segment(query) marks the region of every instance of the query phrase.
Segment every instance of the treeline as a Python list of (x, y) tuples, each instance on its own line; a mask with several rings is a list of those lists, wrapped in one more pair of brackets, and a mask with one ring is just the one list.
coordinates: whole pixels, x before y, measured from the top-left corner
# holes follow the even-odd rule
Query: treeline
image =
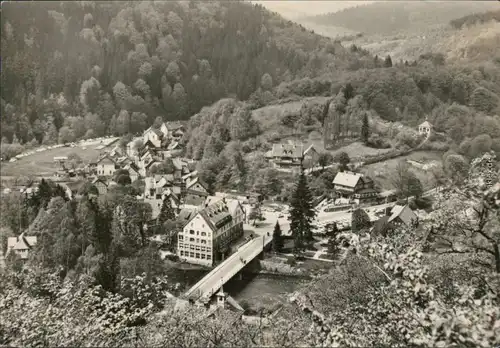
[(490, 11), (482, 13), (476, 13), (466, 16), (452, 20), (450, 23), (451, 26), (456, 29), (460, 29), (465, 26), (469, 26), (477, 24), (480, 24), (492, 21), (500, 22), (500, 10), (496, 11)]
[(430, 27), (445, 24), (454, 19), (477, 12), (482, 12), (495, 9), (496, 3), (462, 1), (454, 2), (425, 2), (421, 1), (413, 2), (405, 2), (389, 1), (387, 2), (379, 2), (348, 8), (338, 12), (310, 17), (307, 19), (318, 24), (340, 26), (358, 32), (369, 34), (399, 34), (405, 31), (419, 31), (426, 30)]
[(12, 3), (2, 8), (2, 111), (1, 136), (9, 143), (16, 139), (23, 144), (27, 142), (46, 143), (64, 142), (110, 134), (137, 133), (149, 126), (158, 115), (166, 120), (187, 119), (206, 105), (226, 96), (233, 96), (243, 101), (263, 85), (270, 87), (297, 77), (318, 76), (331, 68), (342, 69), (348, 66), (351, 58), (363, 61), (362, 66), (369, 67), (373, 64), (366, 52), (350, 52), (337, 43), (313, 33), (258, 6), (245, 2), (120, 2)]

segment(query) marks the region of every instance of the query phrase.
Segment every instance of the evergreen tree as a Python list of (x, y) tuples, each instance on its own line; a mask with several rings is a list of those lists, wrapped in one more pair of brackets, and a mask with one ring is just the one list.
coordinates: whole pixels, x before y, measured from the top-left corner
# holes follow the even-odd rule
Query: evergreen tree
[(170, 220), (175, 220), (175, 213), (173, 208), (171, 204), (171, 200), (170, 197), (165, 197), (162, 204), (160, 212), (157, 218), (157, 222), (158, 224), (162, 224), (167, 221)]
[(278, 220), (275, 225), (273, 233), (272, 246), (274, 252), (280, 252), (282, 249), (284, 245), (282, 236), (282, 232)]
[(339, 232), (336, 222), (327, 225), (325, 229), (326, 229), (326, 235), (328, 236), (328, 240), (327, 245), (328, 253), (335, 255), (338, 253), (339, 249), (339, 243), (337, 240), (337, 235)]
[(384, 67), (392, 67), (393, 65), (392, 60), (389, 54), (385, 59), (384, 63)]
[(351, 228), (353, 233), (357, 233), (364, 229), (369, 227), (371, 224), (370, 219), (368, 215), (363, 209), (359, 208), (352, 213), (351, 222)]
[(370, 131), (369, 126), (367, 113), (364, 113), (363, 116), (362, 122), (361, 135), (362, 139), (365, 144), (367, 143), (370, 135)]
[(308, 187), (307, 180), (303, 168), (294, 192), (291, 199), (291, 205), (289, 218), (290, 222), (290, 227), (295, 244), (295, 252), (304, 249), (304, 243), (313, 240), (312, 230), (313, 228), (313, 223), (316, 213), (312, 205), (312, 195)]

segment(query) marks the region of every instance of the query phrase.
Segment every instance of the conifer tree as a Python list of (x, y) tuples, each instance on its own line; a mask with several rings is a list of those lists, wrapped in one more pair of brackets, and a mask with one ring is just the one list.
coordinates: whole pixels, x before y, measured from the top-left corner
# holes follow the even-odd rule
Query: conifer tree
[(363, 116), (362, 122), (361, 135), (362, 139), (365, 144), (367, 143), (370, 135), (369, 123), (368, 122), (368, 117), (366, 113), (364, 113)]
[(284, 245), (283, 244), (282, 232), (278, 220), (275, 225), (273, 233), (272, 246), (274, 252), (281, 252), (282, 249)]
[(353, 210), (351, 221), (351, 228), (353, 233), (357, 233), (364, 229), (369, 227), (371, 223), (368, 215), (363, 209), (359, 208), (354, 211)]
[(312, 231), (313, 227), (313, 223), (316, 213), (312, 205), (312, 195), (308, 187), (306, 177), (302, 167), (301, 169), (301, 173), (294, 192), (291, 199), (291, 205), (289, 218), (290, 222), (290, 228), (294, 239), (295, 251), (303, 250), (305, 243), (313, 240)]
[(158, 214), (157, 220), (158, 224), (162, 224), (167, 221), (170, 220), (175, 220), (175, 213), (173, 207), (172, 208), (170, 197), (166, 197), (163, 201), (159, 215)]

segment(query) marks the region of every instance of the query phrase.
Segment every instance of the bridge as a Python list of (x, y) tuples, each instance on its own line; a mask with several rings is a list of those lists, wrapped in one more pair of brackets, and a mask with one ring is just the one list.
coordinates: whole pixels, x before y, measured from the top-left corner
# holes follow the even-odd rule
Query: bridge
[(216, 267), (208, 274), (184, 294), (186, 298), (203, 302), (207, 301), (228, 281), (233, 277), (250, 262), (260, 254), (262, 253), (264, 249), (272, 240), (272, 236), (262, 235), (251, 240), (239, 247), (237, 251)]

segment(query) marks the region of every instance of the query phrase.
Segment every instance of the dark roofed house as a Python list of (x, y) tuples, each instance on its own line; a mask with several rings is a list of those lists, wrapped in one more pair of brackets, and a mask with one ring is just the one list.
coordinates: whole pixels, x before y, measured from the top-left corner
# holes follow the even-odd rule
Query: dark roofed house
[(356, 173), (347, 171), (337, 173), (333, 181), (335, 193), (341, 197), (353, 199), (357, 203), (364, 202), (370, 200), (376, 200), (378, 196), (377, 192), (374, 187), (374, 183), (372, 179), (360, 173)]
[(388, 220), (388, 222), (392, 223), (396, 225), (406, 225), (407, 227), (411, 227), (418, 223), (418, 217), (411, 209), (408, 205), (396, 205), (391, 209), (391, 214)]
[(296, 170), (300, 169), (300, 165), (306, 166), (306, 161), (312, 164), (317, 160), (318, 154), (313, 145), (306, 146), (302, 144), (273, 144), (272, 150), (267, 153), (266, 157), (273, 163), (275, 168), (290, 169)]

